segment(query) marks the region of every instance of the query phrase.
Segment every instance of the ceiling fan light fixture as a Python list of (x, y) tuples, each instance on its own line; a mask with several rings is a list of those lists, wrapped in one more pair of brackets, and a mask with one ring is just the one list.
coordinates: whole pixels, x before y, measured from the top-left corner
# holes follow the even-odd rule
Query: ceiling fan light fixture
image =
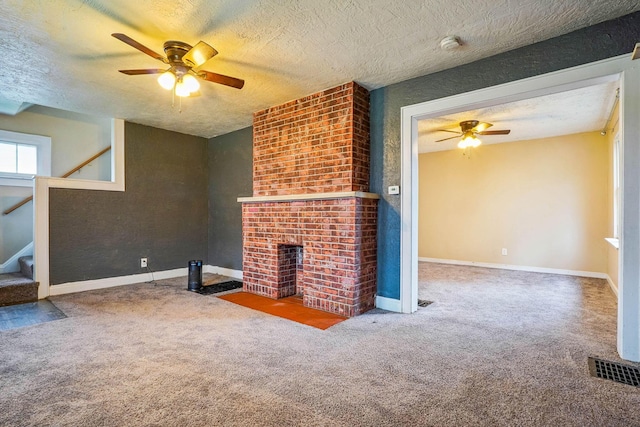
[(167, 90), (171, 90), (174, 86), (176, 81), (176, 76), (170, 71), (166, 71), (157, 78), (158, 82), (161, 87)]
[(459, 143), (458, 142), (458, 147), (462, 149), (467, 149), (465, 148), (473, 147), (473, 148), (477, 147), (481, 144), (481, 140), (474, 135), (472, 131), (468, 131), (464, 133), (463, 137)]
[(190, 91), (188, 89), (186, 84), (182, 81), (178, 81), (175, 86), (175, 94), (180, 97), (187, 97), (190, 95)]
[(200, 87), (200, 85), (196, 78), (190, 74), (187, 74), (183, 76), (182, 81), (189, 93), (198, 91)]

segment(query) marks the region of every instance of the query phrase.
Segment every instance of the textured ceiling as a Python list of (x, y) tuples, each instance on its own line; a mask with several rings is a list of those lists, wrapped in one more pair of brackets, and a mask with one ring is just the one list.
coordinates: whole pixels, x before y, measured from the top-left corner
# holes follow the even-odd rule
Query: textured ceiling
[(419, 153), (456, 149), (460, 138), (456, 137), (447, 141), (435, 142), (456, 135), (447, 131), (460, 131), (459, 122), (466, 120), (477, 120), (494, 124), (487, 130), (498, 130), (507, 129), (511, 130), (509, 135), (479, 136), (483, 144), (493, 144), (552, 137), (592, 131), (600, 131), (604, 129), (614, 104), (619, 84), (618, 80), (607, 83), (583, 88), (474, 110), (466, 111), (436, 118), (423, 120), (418, 123), (418, 133)]
[[(3, 44), (3, 59), (0, 64), (0, 96), (13, 103), (33, 103), (66, 110), (120, 118), (139, 123), (205, 137), (211, 137), (251, 125), (253, 112), (353, 80), (371, 89), (449, 68), (569, 32), (573, 30), (640, 10), (638, 0), (469, 0), (462, 2), (447, 0), (416, 0), (392, 2), (385, 0), (187, 0), (124, 0), (80, 1), (2, 0), (0, 4), (0, 38)], [(154, 76), (128, 76), (118, 73), (117, 69), (162, 68), (162, 64), (111, 37), (114, 32), (124, 33), (160, 53), (164, 42), (171, 39), (194, 44), (201, 39), (213, 46), (221, 53), (203, 65), (203, 69), (242, 78), (247, 82), (242, 91), (206, 82), (202, 86), (202, 96), (183, 100), (181, 113), (171, 106), (171, 94), (158, 86)], [(438, 44), (443, 37), (452, 34), (459, 36), (464, 46), (454, 51), (442, 51)]]

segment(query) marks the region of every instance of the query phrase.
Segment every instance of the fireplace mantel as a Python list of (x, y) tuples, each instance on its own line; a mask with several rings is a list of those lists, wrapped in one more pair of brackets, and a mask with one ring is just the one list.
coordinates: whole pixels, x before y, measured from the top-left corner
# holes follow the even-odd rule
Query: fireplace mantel
[(310, 193), (304, 194), (281, 195), (248, 197), (238, 197), (237, 201), (241, 203), (254, 203), (277, 202), (307, 201), (314, 200), (342, 199), (349, 198), (376, 199), (380, 198), (379, 194), (358, 191), (349, 191), (345, 192)]

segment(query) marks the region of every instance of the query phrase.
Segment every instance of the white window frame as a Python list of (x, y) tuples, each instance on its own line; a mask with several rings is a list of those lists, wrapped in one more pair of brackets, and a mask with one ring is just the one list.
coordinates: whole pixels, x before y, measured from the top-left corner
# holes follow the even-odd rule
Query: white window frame
[[(43, 176), (47, 177), (51, 175), (51, 138), (46, 136), (21, 133), (3, 130), (0, 130), (0, 142), (6, 142), (24, 145), (37, 146), (37, 176)], [(33, 175), (13, 173), (0, 172), (0, 186), (14, 186), (33, 187)]]

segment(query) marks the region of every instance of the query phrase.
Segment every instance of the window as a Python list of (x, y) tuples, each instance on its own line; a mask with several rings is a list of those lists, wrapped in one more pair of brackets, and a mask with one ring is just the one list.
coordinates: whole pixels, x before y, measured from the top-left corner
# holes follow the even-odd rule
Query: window
[(7, 173), (12, 173), (33, 175), (37, 175), (37, 146), (24, 144), (18, 144), (11, 142), (0, 141), (0, 172)]
[(0, 185), (17, 186), (32, 186), (31, 181), (34, 175), (46, 176), (50, 176), (51, 162), (51, 139), (47, 137), (0, 130)]

